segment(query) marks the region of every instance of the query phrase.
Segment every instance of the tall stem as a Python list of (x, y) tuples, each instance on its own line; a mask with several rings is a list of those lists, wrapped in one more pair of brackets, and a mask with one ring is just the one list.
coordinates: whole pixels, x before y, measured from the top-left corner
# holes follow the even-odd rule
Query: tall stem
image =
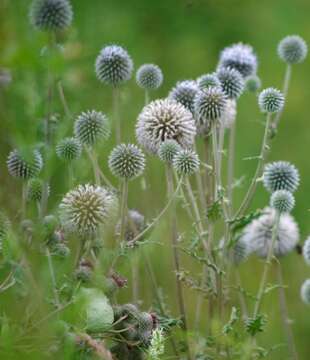
[(145, 90), (145, 106), (149, 104), (150, 100), (149, 91), (147, 90)]
[(120, 144), (121, 142), (121, 125), (119, 109), (119, 100), (120, 96), (119, 89), (118, 87), (113, 87), (113, 110), (114, 120), (116, 128), (116, 144)]
[(236, 121), (234, 121), (231, 126), (229, 130), (228, 161), (227, 183), (227, 195), (229, 203), (229, 215), (231, 216), (233, 212), (233, 190), (234, 174), (235, 152), (236, 129)]
[[(288, 93), (289, 86), (291, 75), (291, 65), (289, 64), (288, 63), (286, 69), (285, 73), (283, 87), (282, 91), (285, 98), (286, 100)], [(273, 127), (276, 129), (278, 126), (284, 109), (282, 107), (281, 111), (280, 111), (277, 113), (273, 122)]]
[(22, 185), (22, 201), (21, 212), (21, 216), (22, 220), (24, 220), (26, 216), (26, 211), (27, 195), (27, 182), (24, 181)]
[(124, 237), (127, 225), (127, 209), (128, 189), (128, 180), (124, 179), (123, 181), (122, 188), (121, 206), (120, 213), (120, 242), (124, 241)]
[(46, 248), (46, 254), (48, 261), (48, 265), (51, 278), (52, 285), (54, 294), (55, 302), (55, 303), (58, 309), (59, 308), (61, 304), (59, 299), (56, 280), (54, 269), (50, 252), (48, 248)]

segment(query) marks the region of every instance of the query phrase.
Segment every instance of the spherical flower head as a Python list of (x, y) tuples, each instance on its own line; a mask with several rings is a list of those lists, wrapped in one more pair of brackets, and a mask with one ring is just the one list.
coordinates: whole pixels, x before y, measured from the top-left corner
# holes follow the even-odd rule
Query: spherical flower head
[(199, 91), (196, 95), (194, 103), (195, 109), (197, 131), (201, 134), (209, 132), (212, 122), (219, 120), (223, 115), (226, 109), (227, 103), (227, 98), (224, 92), (220, 88), (216, 87), (210, 87), (203, 91)]
[(182, 148), (181, 147), (175, 140), (165, 140), (160, 146), (158, 151), (158, 155), (161, 160), (166, 163), (171, 164), (172, 164), (174, 156), (179, 152), (180, 152)]
[(298, 171), (296, 167), (288, 162), (282, 161), (270, 163), (265, 166), (263, 177), (263, 183), (268, 192), (273, 192), (279, 190), (286, 190), (292, 193), (298, 188), (300, 179)]
[(174, 156), (173, 161), (173, 166), (180, 175), (191, 175), (199, 170), (200, 162), (197, 153), (191, 150), (186, 149), (180, 151)]
[(107, 46), (102, 49), (96, 60), (95, 67), (97, 78), (102, 82), (109, 85), (117, 86), (127, 81), (131, 78), (133, 70), (133, 62), (131, 58), (126, 50), (120, 46), (116, 45), (110, 45), (112, 46)]
[(295, 201), (294, 197), (291, 192), (290, 192), (286, 190), (278, 190), (273, 193), (272, 193), (270, 201), (270, 206), (280, 213), (287, 213), (291, 212), (295, 205)]
[[(272, 243), (272, 236), (273, 230), (276, 220), (276, 211), (270, 208), (266, 208), (261, 216), (254, 220), (248, 225), (246, 227), (242, 236), (243, 241), (247, 242), (251, 251), (254, 251), (259, 257), (266, 258), (270, 247)], [(283, 213), (280, 218), (279, 226), (274, 248), (274, 255), (278, 257), (283, 256), (292, 251), (295, 247), (299, 240), (299, 229), (293, 217), (287, 213)]]
[(309, 236), (304, 243), (302, 253), (303, 251), (303, 256), (305, 261), (309, 266), (310, 264), (310, 236)]
[(217, 76), (216, 73), (212, 73), (208, 74), (205, 74), (201, 76), (197, 79), (197, 85), (199, 89), (200, 90), (204, 90), (210, 87), (220, 87), (221, 85), (220, 81)]
[(310, 279), (306, 279), (308, 280), (305, 280), (301, 287), (301, 298), (304, 303), (308, 305), (310, 304)]
[(153, 90), (157, 89), (162, 85), (163, 79), (163, 74), (161, 70), (158, 65), (152, 64), (144, 64), (137, 70), (136, 77), (136, 79), (137, 85), (146, 90)]
[(156, 155), (161, 144), (167, 140), (171, 139), (176, 141), (182, 148), (189, 148), (193, 145), (196, 133), (195, 123), (191, 112), (185, 108), (182, 104), (170, 99), (165, 99), (161, 100), (156, 100), (144, 107), (138, 118), (136, 126), (136, 134), (138, 142), (149, 152)]
[(243, 77), (245, 77), (256, 73), (257, 67), (257, 58), (254, 52), (253, 53), (253, 48), (249, 45), (238, 43), (225, 48), (220, 54), (219, 67), (230, 68), (235, 69), (241, 73)]
[(285, 101), (284, 95), (278, 90), (274, 88), (267, 88), (262, 91), (259, 95), (258, 101), (259, 105), (260, 108), (262, 112), (271, 113), (280, 112), (283, 108)]
[(244, 81), (242, 76), (239, 71), (236, 70), (232, 68), (220, 68), (218, 72), (217, 71), (217, 76), (221, 84), (221, 87), (226, 96), (231, 99), (236, 99), (240, 97), (244, 90)]
[(113, 149), (109, 157), (109, 166), (112, 173), (117, 177), (129, 180), (139, 176), (143, 173), (145, 166), (145, 157), (143, 153), (136, 145), (130, 144), (120, 144)]
[(236, 100), (228, 99), (227, 98), (226, 107), (226, 108), (224, 112), (219, 121), (225, 128), (231, 128), (236, 119), (237, 113), (237, 107)]
[(282, 60), (288, 64), (293, 64), (300, 63), (304, 61), (307, 55), (308, 49), (307, 45), (303, 38), (297, 35), (290, 35), (292, 36), (288, 36), (281, 40), (278, 46), (278, 54), (281, 60)]
[(29, 150), (23, 151), (15, 149), (16, 150), (11, 151), (9, 155), (7, 160), (7, 164), (8, 170), (11, 176), (18, 178), (25, 179), (29, 179), (38, 175), (41, 170), (43, 166), (43, 160), (41, 155), (38, 150)]
[(260, 78), (256, 75), (250, 75), (252, 76), (248, 76), (245, 80), (245, 86), (246, 90), (250, 92), (255, 93), (261, 88), (261, 82)]
[(90, 235), (96, 233), (100, 226), (105, 224), (114, 217), (117, 210), (117, 201), (115, 196), (108, 190), (102, 187), (87, 184), (85, 185), (80, 185), (74, 189), (68, 192), (62, 200), (59, 207), (60, 211), (60, 218), (65, 228), (77, 232), (82, 235)]
[(196, 94), (198, 90), (198, 87), (196, 82), (191, 80), (186, 80), (184, 81), (178, 82), (175, 87), (171, 90), (168, 96), (168, 98), (169, 98), (178, 102), (194, 114), (194, 101)]
[[(37, 201), (37, 202), (41, 201), (43, 193), (44, 193), (44, 184), (42, 180), (37, 178), (33, 178), (29, 180), (27, 187), (27, 197), (28, 201)], [(49, 185), (47, 188), (47, 197), (49, 194)]]
[(81, 113), (75, 121), (74, 132), (76, 137), (80, 142), (80, 143), (85, 145), (91, 147), (100, 141), (103, 141), (108, 139), (111, 133), (109, 124), (108, 119), (102, 112), (98, 112), (93, 110)]
[(71, 25), (73, 17), (73, 13), (71, 3), (67, 0), (34, 0), (31, 6), (29, 15), (30, 19), (32, 25), (39, 30), (46, 31), (52, 31), (63, 30)]
[(70, 137), (62, 139), (57, 145), (56, 148), (56, 153), (59, 158), (66, 161), (71, 161), (76, 159), (80, 157), (81, 156), (82, 148), (81, 144), (77, 138), (71, 137)]

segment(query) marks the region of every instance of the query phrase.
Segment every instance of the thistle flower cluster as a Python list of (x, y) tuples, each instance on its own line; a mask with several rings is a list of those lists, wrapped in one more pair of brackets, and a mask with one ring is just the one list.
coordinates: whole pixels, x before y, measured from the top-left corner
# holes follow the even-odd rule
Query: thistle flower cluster
[(182, 150), (177, 153), (173, 158), (173, 166), (177, 172), (178, 174), (186, 176), (187, 175), (191, 175), (199, 170), (200, 161), (198, 156), (197, 153), (191, 150), (186, 149)]
[(178, 82), (175, 87), (171, 90), (168, 96), (168, 98), (169, 98), (178, 102), (181, 104), (193, 114), (194, 114), (195, 109), (194, 108), (194, 100), (196, 95), (198, 91), (198, 87), (196, 82), (192, 80), (186, 80), (184, 81)]
[(278, 90), (274, 88), (267, 88), (262, 91), (259, 95), (258, 102), (259, 102), (259, 106), (262, 112), (271, 113), (273, 113), (281, 111), (284, 106), (285, 99), (283, 94)]
[(57, 145), (56, 148), (56, 153), (59, 158), (66, 161), (71, 161), (77, 159), (81, 156), (82, 151), (82, 147), (81, 144), (77, 138), (71, 137), (70, 137), (62, 139)]
[(270, 206), (282, 214), (283, 213), (291, 212), (295, 205), (295, 201), (294, 197), (291, 192), (290, 192), (286, 190), (276, 190), (271, 196), (270, 202)]
[(209, 73), (211, 74), (206, 74), (202, 75), (198, 78), (197, 79), (197, 85), (200, 91), (201, 90), (205, 90), (210, 87), (220, 87), (221, 85), (219, 78), (218, 78), (216, 73)]
[(8, 170), (11, 176), (18, 178), (25, 179), (29, 179), (37, 176), (40, 172), (43, 166), (43, 160), (39, 150), (21, 151), (16, 149), (11, 151), (9, 155), (7, 160), (7, 164)]
[(137, 70), (136, 77), (136, 79), (137, 85), (146, 90), (152, 90), (157, 89), (162, 85), (163, 79), (163, 74), (161, 70), (158, 65), (152, 64), (144, 64)]
[[(44, 184), (42, 180), (38, 178), (32, 178), (34, 179), (30, 179), (27, 185), (27, 197), (28, 201), (34, 201), (38, 202), (42, 200), (42, 198), (44, 191)], [(47, 187), (47, 195), (48, 197), (50, 192), (50, 188), (48, 185)]]
[(172, 164), (174, 158), (176, 154), (180, 152), (182, 148), (181, 147), (175, 140), (165, 140), (160, 146), (158, 151), (158, 155), (161, 160), (166, 163), (171, 164)]
[(294, 64), (303, 62), (307, 55), (308, 49), (308, 47), (305, 41), (300, 36), (296, 35), (290, 35), (292, 36), (288, 36), (281, 40), (278, 46), (278, 54), (281, 60), (287, 63), (288, 64)]
[(243, 92), (244, 88), (244, 81), (242, 75), (236, 70), (232, 68), (220, 68), (218, 72), (217, 71), (217, 76), (220, 82), (221, 86), (222, 89), (226, 96), (231, 99), (238, 99)]
[(295, 192), (299, 185), (300, 179), (299, 173), (296, 167), (288, 162), (282, 161), (270, 163), (265, 166), (263, 177), (263, 183), (268, 192), (274, 192), (278, 190), (284, 190), (288, 191), (292, 193)]

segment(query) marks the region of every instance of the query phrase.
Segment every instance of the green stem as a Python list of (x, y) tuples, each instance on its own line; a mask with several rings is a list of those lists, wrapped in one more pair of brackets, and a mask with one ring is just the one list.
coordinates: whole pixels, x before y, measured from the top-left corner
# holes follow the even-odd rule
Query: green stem
[(28, 187), (27, 182), (24, 181), (22, 185), (22, 201), (21, 212), (21, 216), (22, 220), (25, 219), (26, 215), (26, 211), (27, 197), (27, 189)]
[(119, 109), (119, 96), (120, 98), (119, 88), (117, 87), (113, 87), (113, 108), (114, 120), (116, 128), (116, 144), (120, 144), (121, 142), (121, 125)]
[(236, 121), (234, 121), (231, 126), (229, 130), (229, 135), (228, 156), (228, 161), (227, 182), (227, 195), (229, 203), (229, 215), (232, 216), (233, 210), (233, 190), (234, 174), (235, 152), (236, 129)]
[(145, 106), (149, 104), (150, 100), (149, 91), (147, 90), (145, 90)]
[[(291, 65), (289, 64), (288, 63), (286, 69), (285, 73), (283, 87), (282, 91), (285, 98), (285, 100), (286, 100), (288, 93), (289, 86), (291, 75)], [(281, 111), (277, 112), (273, 122), (273, 128), (277, 129), (278, 126), (281, 119), (281, 115), (282, 115), (284, 109), (282, 107)]]
[(54, 269), (50, 252), (48, 248), (46, 248), (46, 254), (48, 261), (48, 265), (51, 278), (52, 285), (54, 294), (56, 307), (59, 308), (61, 306), (58, 294), (56, 279)]
[(125, 240), (124, 239), (127, 223), (127, 209), (128, 189), (128, 180), (124, 179), (123, 181), (122, 188), (121, 204), (120, 215), (120, 243)]

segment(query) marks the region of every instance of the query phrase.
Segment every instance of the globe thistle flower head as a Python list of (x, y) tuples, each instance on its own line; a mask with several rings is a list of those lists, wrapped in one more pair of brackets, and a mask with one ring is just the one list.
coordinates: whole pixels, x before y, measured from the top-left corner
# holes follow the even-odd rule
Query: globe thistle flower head
[(296, 167), (292, 164), (288, 162), (282, 161), (270, 163), (265, 166), (263, 177), (263, 183), (268, 192), (274, 192), (278, 190), (286, 190), (292, 193), (297, 189), (299, 185), (300, 179), (299, 173)]
[(304, 303), (308, 305), (310, 304), (310, 279), (306, 279), (308, 280), (305, 280), (301, 287), (301, 298)]
[(195, 108), (195, 115), (197, 130), (200, 134), (209, 132), (212, 122), (219, 120), (223, 115), (226, 109), (227, 103), (227, 98), (223, 91), (219, 88), (215, 87), (210, 87), (205, 90), (198, 92), (195, 98), (194, 104)]
[(67, 0), (34, 0), (32, 3), (29, 14), (31, 23), (36, 29), (44, 31), (60, 31), (70, 26), (73, 18), (73, 13), (71, 3)]
[(85, 185), (80, 185), (74, 189), (68, 192), (62, 200), (59, 209), (60, 219), (65, 228), (77, 232), (82, 235), (92, 235), (99, 229), (101, 225), (105, 225), (115, 214), (117, 210), (117, 201), (114, 195), (108, 190), (102, 187), (87, 184)]
[(295, 201), (294, 197), (291, 192), (290, 192), (286, 190), (278, 190), (271, 194), (270, 205), (271, 207), (280, 213), (287, 213), (291, 212), (294, 207), (295, 203)]
[(242, 76), (239, 71), (236, 70), (232, 68), (220, 68), (217, 73), (217, 76), (221, 84), (221, 87), (226, 96), (231, 99), (238, 99), (243, 92), (244, 88), (244, 81)]
[(230, 68), (235, 69), (240, 72), (243, 77), (247, 77), (248, 76), (256, 73), (257, 67), (257, 58), (254, 52), (252, 46), (240, 43), (237, 43), (225, 48), (220, 54), (219, 67)]
[[(273, 230), (276, 220), (276, 210), (269, 208), (265, 208), (263, 214), (251, 222), (244, 230), (242, 237), (242, 241), (248, 243), (249, 249), (254, 252), (259, 256), (263, 258), (267, 257), (272, 241), (272, 236)], [(274, 255), (278, 257), (283, 256), (292, 251), (295, 247), (299, 240), (299, 229), (293, 217), (288, 213), (283, 213), (280, 218), (279, 226), (273, 251), (274, 251)]]
[(261, 82), (260, 78), (256, 75), (250, 75), (252, 76), (248, 76), (245, 80), (245, 86), (246, 90), (250, 92), (255, 93), (261, 88)]
[(310, 264), (310, 236), (309, 236), (304, 243), (303, 248), (303, 256), (305, 261), (309, 266)]
[(66, 161), (71, 161), (76, 159), (80, 157), (81, 156), (82, 148), (81, 144), (78, 139), (77, 139), (73, 137), (63, 138), (57, 145), (56, 148), (56, 153), (59, 158)]
[(265, 89), (259, 94), (258, 101), (259, 106), (262, 112), (269, 113), (273, 113), (281, 111), (283, 109), (285, 101), (284, 95), (278, 90), (274, 88), (269, 88)]
[(161, 100), (156, 100), (144, 107), (138, 118), (136, 126), (136, 134), (139, 144), (145, 148), (149, 152), (156, 155), (161, 144), (167, 140), (174, 140), (183, 148), (189, 148), (193, 145), (196, 133), (195, 123), (191, 112), (181, 104), (171, 99), (165, 99)]
[(152, 64), (144, 64), (137, 70), (136, 77), (136, 79), (137, 85), (146, 90), (152, 90), (157, 89), (162, 85), (163, 79), (163, 74), (161, 70), (158, 65)]
[(123, 178), (129, 180), (139, 176), (143, 173), (145, 166), (145, 157), (143, 153), (136, 145), (130, 144), (121, 144), (113, 149), (109, 157), (109, 166), (112, 173), (117, 177)]
[(200, 162), (197, 153), (191, 150), (185, 149), (184, 151), (183, 149), (180, 151), (174, 156), (173, 161), (173, 166), (177, 172), (181, 175), (191, 175), (199, 170)]
[(161, 160), (166, 163), (171, 164), (172, 164), (174, 156), (179, 152), (180, 152), (182, 148), (181, 147), (175, 140), (165, 140), (160, 146), (158, 151), (158, 155)]
[(93, 111), (82, 112), (78, 117), (75, 122), (74, 129), (75, 137), (79, 140), (81, 144), (92, 147), (101, 140), (103, 141), (108, 139), (111, 133), (109, 123), (107, 117), (103, 113), (92, 110)]
[(200, 90), (204, 90), (208, 88), (209, 87), (221, 87), (221, 85), (220, 81), (217, 76), (216, 73), (211, 73), (209, 74), (205, 74), (201, 76), (197, 79), (197, 85), (199, 89)]
[(168, 96), (168, 98), (169, 98), (178, 102), (194, 114), (194, 101), (196, 94), (198, 90), (198, 87), (196, 82), (191, 80), (186, 80), (184, 81), (178, 82), (175, 87), (171, 90)]
[(117, 86), (127, 81), (131, 78), (133, 70), (133, 62), (131, 58), (126, 50), (120, 46), (116, 45), (111, 45), (103, 48), (97, 58), (95, 65), (95, 69), (98, 80), (106, 84), (110, 85)]
[(236, 100), (231, 99), (227, 99), (226, 106), (225, 110), (219, 121), (225, 128), (229, 128), (232, 126), (236, 119), (237, 111), (237, 107)]
[(282, 60), (288, 64), (293, 64), (300, 63), (304, 61), (307, 55), (308, 49), (308, 47), (304, 39), (297, 35), (292, 35), (286, 37), (280, 41), (277, 51), (280, 58)]
[[(44, 184), (42, 180), (37, 178), (33, 178), (29, 180), (27, 187), (27, 197), (28, 201), (37, 201), (37, 202), (41, 201), (44, 190)], [(50, 190), (48, 185), (47, 190), (47, 195), (48, 197), (49, 193)]]
[(15, 149), (16, 150), (11, 151), (9, 155), (7, 160), (7, 164), (8, 170), (11, 176), (18, 178), (25, 179), (29, 179), (38, 175), (41, 170), (43, 166), (43, 160), (41, 155), (38, 150), (28, 150), (24, 151)]

